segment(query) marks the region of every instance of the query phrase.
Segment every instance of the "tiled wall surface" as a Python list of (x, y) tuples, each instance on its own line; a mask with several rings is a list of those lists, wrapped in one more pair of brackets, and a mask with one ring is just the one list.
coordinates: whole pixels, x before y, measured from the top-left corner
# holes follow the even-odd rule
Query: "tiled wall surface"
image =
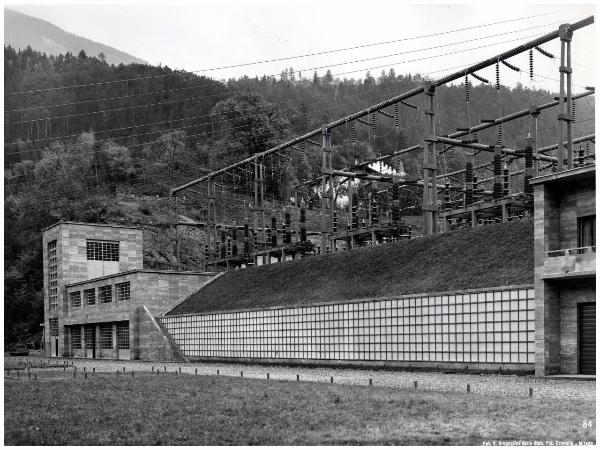
[(246, 358), (275, 360), (368, 361), (478, 364), (527, 365), (528, 370), (534, 366), (534, 289), (529, 285), (491, 289), (367, 300), (313, 306), (175, 316), (163, 316), (158, 318), (184, 354), (191, 358)]

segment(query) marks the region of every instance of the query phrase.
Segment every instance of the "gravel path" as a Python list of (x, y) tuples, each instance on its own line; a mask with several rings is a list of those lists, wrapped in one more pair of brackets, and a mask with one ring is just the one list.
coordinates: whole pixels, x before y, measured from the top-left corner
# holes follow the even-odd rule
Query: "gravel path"
[(271, 380), (296, 381), (299, 375), (300, 381), (330, 383), (332, 376), (335, 384), (360, 385), (369, 385), (371, 379), (373, 385), (414, 389), (416, 381), (418, 389), (430, 391), (441, 391), (466, 392), (468, 384), (471, 393), (500, 396), (529, 397), (529, 388), (533, 388), (533, 396), (539, 398), (595, 400), (596, 396), (595, 381), (536, 378), (532, 376), (461, 374), (447, 374), (436, 372), (414, 372), (382, 370), (326, 368), (312, 368), (235, 364), (203, 363), (168, 363), (128, 361), (26, 357), (5, 357), (5, 363), (16, 364), (20, 361), (30, 361), (34, 363), (42, 361), (55, 365), (71, 364), (81, 370), (105, 372), (125, 371), (148, 372), (159, 370), (162, 374), (165, 370), (171, 373), (181, 370), (182, 374), (217, 375), (239, 377), (251, 378), (266, 379), (268, 373)]

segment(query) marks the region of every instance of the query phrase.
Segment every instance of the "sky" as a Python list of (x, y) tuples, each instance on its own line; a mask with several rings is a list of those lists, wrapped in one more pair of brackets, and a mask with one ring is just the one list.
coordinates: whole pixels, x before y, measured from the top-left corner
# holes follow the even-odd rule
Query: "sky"
[[(231, 0), (184, 2), (148, 1), (99, 2), (81, 1), (75, 2), (4, 2), (5, 7), (46, 20), (70, 32), (114, 47), (154, 64), (160, 64), (221, 79), (244, 76), (279, 75), (284, 68), (292, 67), (305, 78), (311, 78), (315, 70), (322, 76), (328, 69), (339, 78), (363, 78), (368, 69), (376, 77), (393, 67), (397, 74), (419, 73), (438, 78), (468, 65), (493, 56), (557, 28), (559, 24), (573, 22), (595, 14), (596, 5), (554, 4), (549, 5), (503, 2), (468, 4), (413, 5), (396, 1), (313, 1)], [(513, 87), (518, 81), (528, 87), (546, 88), (555, 91), (558, 87), (558, 62), (536, 53), (534, 61), (535, 80), (528, 79), (529, 61), (526, 53), (509, 61), (525, 72), (515, 73), (503, 67), (501, 72), (502, 83)], [(595, 26), (576, 32), (573, 41), (574, 91), (579, 92), (584, 86), (595, 85), (597, 35)], [(558, 57), (561, 53), (556, 40), (542, 47)], [(286, 60), (212, 70), (216, 68), (290, 57)], [(478, 74), (494, 81), (494, 68), (487, 68)], [(322, 55), (295, 57), (325, 51)], [(349, 50), (329, 51), (359, 47)]]

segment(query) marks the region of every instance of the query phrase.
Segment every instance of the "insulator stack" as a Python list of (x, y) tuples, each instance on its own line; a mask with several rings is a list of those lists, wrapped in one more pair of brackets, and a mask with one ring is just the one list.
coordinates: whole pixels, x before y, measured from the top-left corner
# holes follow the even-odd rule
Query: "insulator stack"
[(371, 126), (373, 130), (374, 131), (375, 131), (376, 125), (376, 117), (375, 113), (372, 113), (371, 116)]
[(466, 162), (465, 167), (465, 206), (471, 205), (473, 202), (473, 164), (470, 162)]
[(236, 256), (238, 252), (237, 243), (237, 228), (234, 223), (234, 227), (232, 231), (232, 237), (231, 250), (231, 254), (232, 256)]
[(465, 80), (464, 84), (465, 88), (465, 97), (467, 104), (470, 100), (470, 92), (468, 75), (465, 75)]
[(351, 125), (351, 142), (354, 144), (356, 141), (355, 125), (353, 121)]
[(478, 142), (478, 133), (476, 132), (473, 133), (473, 138), (475, 142)]
[(272, 215), (271, 220), (271, 246), (273, 247), (277, 247), (277, 228), (276, 217)]
[(395, 182), (392, 186), (392, 222), (396, 224), (400, 222), (400, 206), (399, 202), (400, 192), (399, 184)]
[(498, 61), (496, 64), (495, 70), (496, 68), (496, 90), (499, 91), (500, 89), (500, 69)]
[(476, 192), (478, 188), (478, 179), (477, 175), (474, 174), (473, 177), (473, 191)]
[(209, 256), (209, 248), (208, 244), (205, 244), (204, 246), (205, 260), (208, 260)]
[(338, 225), (337, 212), (334, 211), (333, 214), (333, 233), (337, 233), (338, 229)]
[(378, 204), (375, 197), (372, 198), (371, 218), (371, 224), (376, 226), (379, 222), (378, 217)]
[(249, 256), (250, 252), (249, 231), (249, 226), (247, 222), (244, 225), (244, 254)]
[(227, 240), (227, 256), (231, 256), (232, 254), (232, 244), (231, 239), (228, 235)]
[(501, 122), (498, 126), (498, 131), (497, 142), (496, 146), (501, 146), (503, 141), (503, 125)]
[(444, 208), (451, 208), (450, 188), (450, 184), (449, 183), (445, 183), (444, 198)]
[(533, 56), (533, 49), (530, 49), (529, 52), (529, 71), (530, 79), (533, 80), (534, 69)]
[(493, 188), (493, 198), (496, 199), (502, 198), (503, 194), (502, 190), (503, 190), (501, 178), (502, 174), (501, 155), (494, 155), (493, 164), (494, 181)]
[(257, 232), (255, 231), (253, 231), (253, 244), (254, 252), (257, 252), (258, 250), (258, 243)]
[(400, 104), (396, 103), (394, 105), (394, 113), (395, 127), (398, 128), (399, 126), (399, 105)]
[(358, 204), (358, 195), (354, 193), (352, 195), (352, 203), (351, 216), (352, 228), (357, 230), (358, 226), (357, 206)]
[(571, 113), (571, 117), (572, 123), (575, 123), (576, 121), (576, 103), (575, 99), (572, 100)]
[(285, 226), (286, 232), (285, 236), (286, 242), (287, 244), (291, 244), (291, 216), (289, 212), (285, 212)]
[(580, 144), (578, 152), (578, 165), (581, 166), (585, 165), (585, 154), (584, 147)]
[(509, 170), (506, 164), (503, 170), (503, 176), (502, 174), (503, 179), (503, 196), (508, 196), (510, 191), (509, 190)]
[(305, 208), (301, 206), (300, 213), (300, 242), (303, 242), (302, 243), (306, 242), (306, 229), (305, 225), (306, 219), (306, 215)]
[(530, 179), (532, 178), (533, 170), (533, 151), (532, 138), (526, 138), (525, 155), (525, 165), (524, 188), (524, 193), (527, 195), (533, 195), (533, 187), (530, 183)]

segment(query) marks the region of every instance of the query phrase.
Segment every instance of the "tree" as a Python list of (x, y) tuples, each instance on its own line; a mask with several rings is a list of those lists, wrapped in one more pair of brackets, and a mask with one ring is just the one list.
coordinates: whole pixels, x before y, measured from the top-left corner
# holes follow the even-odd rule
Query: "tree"
[(185, 145), (186, 135), (185, 131), (177, 130), (162, 134), (157, 141), (158, 159), (166, 164), (168, 172), (169, 182), (171, 182), (173, 171), (183, 166), (185, 162)]

